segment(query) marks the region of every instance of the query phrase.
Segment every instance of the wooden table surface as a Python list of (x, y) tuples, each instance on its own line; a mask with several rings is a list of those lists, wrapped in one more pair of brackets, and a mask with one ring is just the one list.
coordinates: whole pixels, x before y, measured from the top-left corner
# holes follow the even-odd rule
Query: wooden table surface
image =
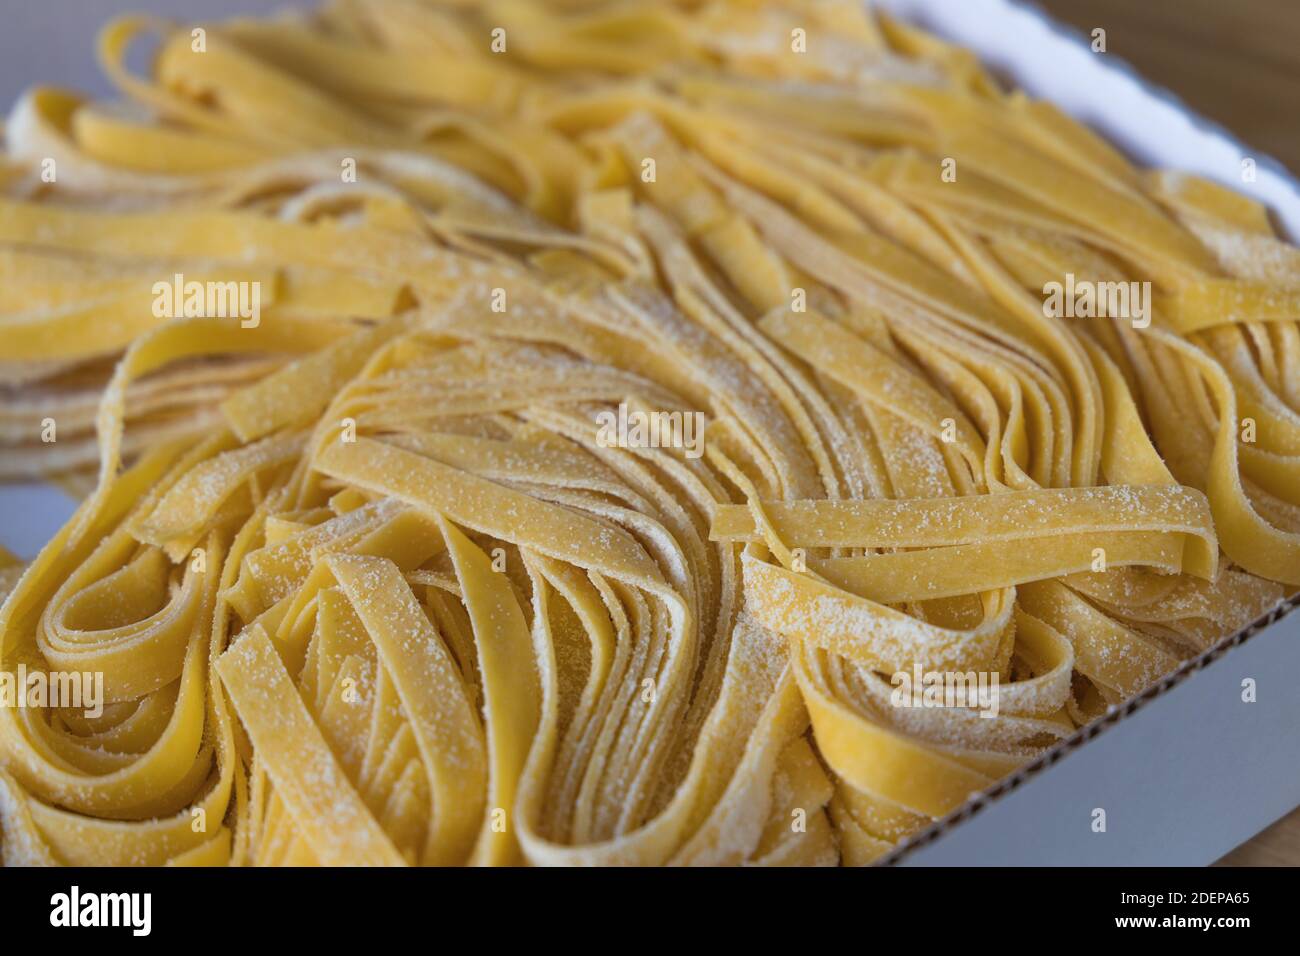
[[(1246, 144), (1274, 157), (1295, 173), (1300, 173), (1300, 0), (1036, 0), (1050, 14), (1088, 34), (1097, 27), (1106, 29), (1107, 51), (1128, 61), (1150, 80), (1173, 91), (1195, 111), (1222, 124)], [(1220, 865), (1300, 865), (1300, 813), (1299, 809), (1222, 859)]]
[(1231, 130), (1242, 142), (1283, 162), (1294, 173), (1300, 173), (1300, 0), (1037, 0), (1038, 4), (1061, 21), (1089, 32), (1099, 26), (1106, 30), (1107, 52), (1128, 61), (1150, 80), (1173, 91), (1194, 110)]

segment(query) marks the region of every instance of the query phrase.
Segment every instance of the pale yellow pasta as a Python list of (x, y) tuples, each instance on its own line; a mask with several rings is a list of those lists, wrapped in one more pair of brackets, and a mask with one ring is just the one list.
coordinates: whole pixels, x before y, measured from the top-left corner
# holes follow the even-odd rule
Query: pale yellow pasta
[[(1202, 179), (1142, 169), (1049, 105), (1000, 88), (971, 55), (850, 0), (666, 2), (332, 0), (314, 15), (189, 26), (128, 17), (105, 28), (98, 53), (130, 107), (35, 87), (9, 115), (0, 177), (0, 478), (57, 480), (83, 498), (78, 512), (30, 564), (0, 551), (0, 669), (102, 674), (102, 714), (61, 707), (0, 707), (0, 843), (5, 864), (855, 865), (869, 863), (1300, 588), (1300, 258), (1256, 204)], [(1044, 307), (1049, 287), (1070, 282), (1152, 284), (1146, 315), (1064, 316)], [(894, 692), (910, 674), (987, 678), (997, 705), (912, 706)], [(148, 33), (158, 44), (147, 76), (129, 73), (126, 53)]]

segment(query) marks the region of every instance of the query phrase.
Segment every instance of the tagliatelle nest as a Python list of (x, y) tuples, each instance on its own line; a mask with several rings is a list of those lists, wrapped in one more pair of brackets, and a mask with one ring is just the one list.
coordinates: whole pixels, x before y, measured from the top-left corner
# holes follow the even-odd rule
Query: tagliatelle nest
[[(129, 107), (36, 88), (11, 113), (0, 175), (0, 475), (53, 478), (85, 495), (77, 514), (29, 565), (6, 559), (0, 670), (102, 675), (102, 713), (65, 706), (0, 707), (0, 823), (5, 863), (186, 864), (862, 864), (1258, 616), (1300, 583), (1300, 259), (1257, 204), (1195, 177), (1145, 172), (1047, 104), (1001, 90), (970, 54), (849, 2), (576, 3), (335, 0), (313, 17), (181, 27), (128, 18), (105, 29), (100, 52)], [(151, 76), (131, 76), (122, 61), (136, 35), (161, 34)]]

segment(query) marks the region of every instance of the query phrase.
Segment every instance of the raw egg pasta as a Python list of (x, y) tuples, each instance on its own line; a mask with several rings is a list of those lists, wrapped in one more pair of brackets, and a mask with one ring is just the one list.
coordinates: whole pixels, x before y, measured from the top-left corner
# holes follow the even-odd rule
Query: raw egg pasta
[[(98, 103), (47, 87), (27, 92), (6, 121), (0, 181), (0, 477), (56, 480), (82, 499), (76, 514), (29, 564), (0, 553), (0, 670), (102, 675), (100, 713), (64, 706), (0, 707), (0, 827), (5, 864), (759, 864), (866, 864), (1273, 606), (1300, 583), (1300, 258), (1254, 201), (1186, 174), (1143, 170), (1050, 105), (1001, 88), (971, 54), (856, 3), (331, 0), (317, 14), (190, 25), (127, 17), (104, 28), (98, 52), (123, 101)], [(967, 677), (993, 699), (915, 700), (897, 690), (930, 675)], [(152, 67), (132, 73), (127, 53), (150, 43)]]

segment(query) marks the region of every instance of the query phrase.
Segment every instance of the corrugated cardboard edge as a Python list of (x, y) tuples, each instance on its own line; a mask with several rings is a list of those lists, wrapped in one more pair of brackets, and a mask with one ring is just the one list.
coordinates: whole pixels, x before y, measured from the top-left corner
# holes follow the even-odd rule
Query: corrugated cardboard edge
[(961, 807), (905, 840), (890, 854), (876, 861), (876, 865), (886, 866), (896, 864), (916, 850), (939, 839), (954, 827), (974, 817), (993, 801), (1018, 788), (1093, 739), (1121, 722), (1127, 717), (1225, 655), (1232, 649), (1268, 628), (1300, 607), (1300, 592), (1279, 604), (1243, 629), (1223, 639), (1196, 657), (1189, 660), (1133, 698), (1114, 708), (1049, 749), (1029, 764), (974, 795)]
[[(1139, 694), (1083, 727), (1017, 771), (974, 795), (956, 810), (900, 843), (891, 853), (874, 863), (879, 866), (891, 866), (901, 862), (919, 849), (940, 839), (955, 827), (975, 817), (994, 801), (1022, 786), (1081, 747), (1240, 645), (1290, 614), (1300, 605), (1300, 593), (1296, 593), (1243, 629), (1221, 640), (1201, 654), (1189, 660)], [(1148, 96), (1178, 111), (1196, 131), (1237, 145), (1243, 154), (1255, 155), (1257, 166), (1287, 182), (1300, 203), (1300, 184), (1279, 160), (1248, 150), (1224, 127), (1195, 113), (1176, 93), (1147, 81), (1134, 66), (1121, 58), (1108, 54), (1103, 69), (1124, 74)], [(1008, 4), (1033, 17), (1064, 42), (1087, 48), (1087, 44), (1077, 32), (1061, 23), (1027, 0), (1005, 0)], [(1295, 229), (1286, 230), (1295, 239)]]

